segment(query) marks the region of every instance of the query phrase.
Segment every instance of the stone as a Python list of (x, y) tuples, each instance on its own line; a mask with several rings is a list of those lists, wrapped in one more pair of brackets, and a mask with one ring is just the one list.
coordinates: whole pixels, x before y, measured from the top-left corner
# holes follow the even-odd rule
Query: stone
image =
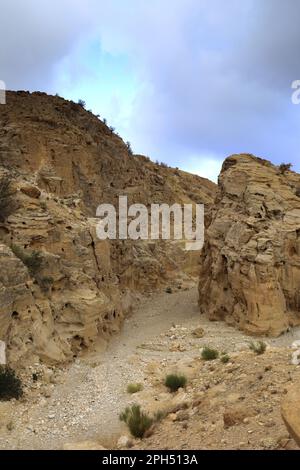
[(296, 365), (296, 366), (300, 365), (300, 349), (297, 350), (292, 353), (291, 362), (292, 365)]
[(300, 381), (291, 386), (287, 393), (284, 397), (281, 406), (281, 411), (282, 417), (291, 436), (294, 438), (300, 448)]
[(203, 338), (205, 334), (204, 329), (200, 327), (199, 327), (195, 329), (194, 329), (192, 333), (193, 336), (197, 338)]
[(219, 180), (219, 190), (207, 229), (205, 245), (201, 253), (199, 291), (199, 304), (201, 313), (207, 314), (211, 320), (223, 320), (252, 335), (262, 335), (277, 336), (286, 331), (293, 325), (300, 325), (299, 309), (300, 261), (300, 240), (299, 236), (300, 218), (300, 199), (295, 193), (295, 187), (300, 186), (300, 175), (293, 172), (286, 173), (283, 178), (276, 166), (267, 161), (248, 154), (231, 155), (224, 161)]
[(38, 199), (39, 198), (41, 194), (41, 190), (38, 188), (34, 186), (30, 185), (25, 185), (27, 186), (21, 186), (20, 189), (21, 192), (34, 199)]
[(223, 415), (224, 427), (227, 428), (238, 425), (242, 424), (247, 424), (247, 420), (246, 423), (245, 422), (245, 421), (248, 417), (253, 415), (253, 411), (246, 408), (246, 407), (239, 405), (229, 407), (224, 411)]
[[(126, 144), (100, 120), (71, 102), (44, 94), (7, 92), (7, 105), (0, 108), (0, 122), (9, 122), (9, 126), (0, 126), (0, 177), (11, 172), (17, 206), (1, 229), (0, 258), (0, 339), (7, 344), (7, 361), (13, 366), (25, 360), (29, 362), (38, 358), (50, 365), (71, 361), (98, 338), (106, 341), (119, 330), (126, 314), (130, 311), (140, 295), (154, 291), (167, 285), (175, 285), (184, 278), (191, 282), (198, 270), (197, 252), (186, 254), (180, 241), (127, 240), (126, 243), (99, 239), (96, 232), (97, 224), (96, 209), (102, 200), (118, 206), (117, 194), (128, 195), (128, 204), (139, 203), (148, 206), (157, 199), (169, 204), (190, 202), (194, 205), (200, 201), (211, 207), (217, 186), (204, 178), (155, 164), (149, 158), (129, 154)], [(23, 260), (30, 261), (32, 251), (38, 252), (42, 261), (35, 273)], [(17, 140), (12, 137), (13, 132), (17, 135)], [(51, 140), (48, 134), (51, 127)]]
[(117, 446), (119, 449), (123, 449), (130, 448), (133, 446), (133, 442), (131, 438), (130, 437), (123, 435), (125, 436), (122, 436), (118, 439)]

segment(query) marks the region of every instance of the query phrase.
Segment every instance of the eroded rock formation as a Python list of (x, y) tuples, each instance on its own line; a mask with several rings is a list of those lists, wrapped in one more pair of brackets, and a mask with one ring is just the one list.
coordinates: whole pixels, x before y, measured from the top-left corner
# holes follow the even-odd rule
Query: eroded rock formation
[(224, 163), (219, 180), (219, 190), (207, 229), (205, 246), (201, 258), (201, 270), (199, 286), (199, 300), (201, 312), (209, 315), (211, 320), (223, 320), (240, 328), (251, 334), (278, 335), (292, 326), (300, 323), (300, 175), (284, 168), (279, 168), (266, 161), (247, 154), (230, 156)]
[(186, 257), (178, 243), (138, 241), (111, 242), (99, 240), (96, 236), (96, 207), (102, 203), (117, 204), (119, 195), (128, 195), (128, 203), (193, 203), (200, 202), (210, 205), (214, 199), (215, 185), (207, 180), (153, 163), (146, 157), (133, 155), (120, 137), (95, 116), (78, 105), (58, 97), (50, 97), (43, 93), (7, 92), (7, 105), (0, 107), (0, 177), (7, 175), (12, 178), (16, 208), (0, 226), (0, 340), (6, 341), (9, 363), (40, 358), (49, 362), (60, 362), (71, 359), (100, 335), (107, 337), (119, 328), (124, 315), (129, 309), (136, 293), (153, 290), (179, 275), (186, 276), (197, 273), (199, 262), (196, 255)]

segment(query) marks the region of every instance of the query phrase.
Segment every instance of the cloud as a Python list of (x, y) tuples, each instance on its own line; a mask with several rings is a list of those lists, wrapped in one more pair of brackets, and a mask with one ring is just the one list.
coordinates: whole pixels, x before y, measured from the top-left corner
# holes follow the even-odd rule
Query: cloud
[[(4, 26), (0, 31), (0, 54), (1, 78), (7, 81), (9, 87), (62, 91), (69, 96), (80, 92), (83, 98), (87, 95), (91, 107), (101, 114), (105, 113), (133, 145), (135, 150), (175, 166), (205, 172), (215, 179), (222, 158), (231, 153), (248, 152), (271, 159), (275, 162), (291, 161), (300, 169), (298, 154), (298, 137), (300, 130), (300, 107), (291, 103), (291, 82), (300, 78), (300, 57), (298, 53), (300, 5), (299, 0), (226, 0), (186, 0), (150, 1), (138, 0), (84, 1), (64, 0), (41, 3), (35, 0), (23, 1), (12, 0), (2, 5), (1, 18)], [(89, 65), (82, 60), (91, 42), (99, 41), (99, 61), (94, 57), (90, 59), (91, 73), (88, 80)], [(119, 73), (112, 87), (110, 82), (111, 70), (103, 59), (105, 55), (111, 56)], [(116, 66), (121, 57), (127, 57), (128, 68)], [(68, 79), (62, 84), (64, 75)]]

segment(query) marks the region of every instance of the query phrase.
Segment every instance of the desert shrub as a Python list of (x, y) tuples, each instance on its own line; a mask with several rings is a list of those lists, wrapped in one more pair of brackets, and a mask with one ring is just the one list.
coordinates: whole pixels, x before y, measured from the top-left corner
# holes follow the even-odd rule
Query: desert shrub
[(4, 222), (10, 214), (11, 215), (16, 209), (16, 203), (14, 199), (14, 192), (12, 189), (12, 183), (10, 177), (6, 175), (1, 177), (0, 182), (0, 222)]
[(110, 126), (109, 129), (111, 133), (114, 133), (115, 132), (115, 128), (112, 126)]
[(219, 352), (216, 350), (209, 347), (204, 347), (201, 353), (201, 356), (203, 360), (208, 361), (217, 359), (219, 355)]
[(223, 364), (227, 364), (230, 360), (230, 358), (228, 354), (222, 354), (220, 358), (220, 360)]
[(266, 350), (267, 345), (266, 344), (266, 343), (260, 340), (261, 341), (253, 342), (249, 343), (249, 349), (251, 350), (258, 355), (262, 355)]
[(86, 102), (84, 100), (80, 99), (78, 101), (78, 105), (82, 107), (84, 110), (86, 106)]
[(159, 422), (163, 420), (167, 415), (167, 412), (165, 411), (159, 410), (155, 412), (154, 416), (154, 420), (155, 422)]
[(127, 425), (132, 435), (137, 438), (143, 438), (147, 430), (149, 430), (153, 423), (153, 419), (141, 410), (140, 405), (133, 404), (131, 407), (127, 407), (124, 412), (120, 414), (119, 419)]
[(281, 174), (285, 174), (288, 171), (290, 171), (293, 165), (290, 163), (283, 163), (279, 165), (279, 170)]
[(0, 401), (8, 401), (14, 398), (19, 399), (23, 394), (21, 381), (16, 375), (15, 371), (10, 368), (6, 366), (0, 366)]
[(36, 274), (40, 269), (42, 265), (42, 257), (40, 252), (36, 251), (32, 251), (28, 252), (19, 246), (12, 244), (11, 248), (15, 255), (17, 257), (22, 261), (24, 265), (26, 265), (31, 274)]
[(175, 392), (180, 388), (186, 387), (185, 386), (187, 382), (187, 378), (183, 375), (171, 374), (166, 376), (164, 384), (170, 391), (171, 392)]
[(53, 284), (54, 280), (52, 277), (42, 277), (38, 279), (38, 283), (42, 291), (47, 292)]
[(129, 154), (132, 155), (133, 155), (133, 151), (132, 149), (131, 144), (128, 140), (126, 143), (126, 146)]
[(143, 390), (143, 385), (140, 383), (132, 383), (127, 386), (127, 391), (129, 394), (133, 394)]

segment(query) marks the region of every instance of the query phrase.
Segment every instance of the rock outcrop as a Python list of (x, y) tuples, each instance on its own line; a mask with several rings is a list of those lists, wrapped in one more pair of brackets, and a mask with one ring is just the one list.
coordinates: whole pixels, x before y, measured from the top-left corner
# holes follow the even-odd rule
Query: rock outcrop
[(230, 156), (224, 163), (219, 180), (219, 189), (207, 228), (206, 243), (201, 256), (201, 270), (199, 286), (199, 301), (201, 312), (209, 315), (211, 320), (223, 320), (242, 329), (250, 334), (279, 335), (291, 326), (300, 325), (300, 175), (283, 167), (277, 167), (266, 161), (247, 154)]
[(291, 436), (294, 438), (300, 448), (300, 382), (298, 381), (297, 383), (291, 386), (287, 394), (284, 398), (282, 402), (281, 410), (283, 419)]
[(96, 235), (96, 207), (102, 203), (117, 204), (119, 195), (127, 195), (129, 204), (141, 203), (147, 206), (152, 203), (212, 203), (215, 193), (215, 185), (207, 180), (178, 170), (155, 164), (145, 157), (132, 154), (130, 147), (98, 118), (78, 105), (58, 97), (50, 97), (43, 93), (7, 92), (7, 105), (0, 107), (0, 177), (9, 177), (13, 183), (15, 209), (0, 225), (0, 339), (7, 344), (8, 363), (15, 364), (40, 359), (49, 362), (63, 362), (75, 357), (100, 335), (106, 338), (119, 328), (137, 293), (150, 291), (179, 276), (183, 278), (198, 274), (199, 260), (193, 253), (186, 257), (179, 243), (142, 241), (100, 241)]

